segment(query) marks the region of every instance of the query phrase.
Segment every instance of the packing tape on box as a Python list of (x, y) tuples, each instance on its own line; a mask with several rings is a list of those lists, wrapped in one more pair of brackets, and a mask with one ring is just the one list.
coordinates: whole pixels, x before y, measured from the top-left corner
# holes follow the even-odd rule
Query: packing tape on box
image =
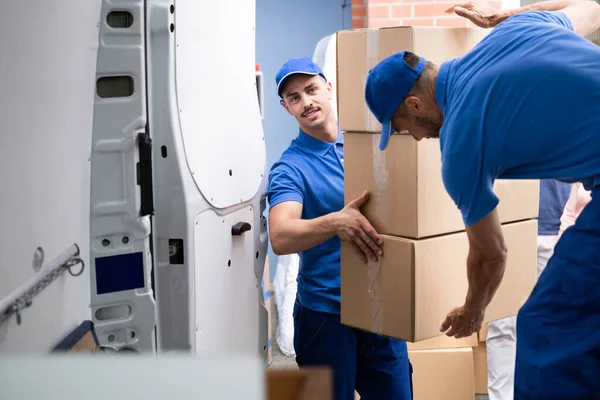
[[(367, 72), (377, 64), (379, 60), (379, 29), (367, 29), (366, 45), (367, 49), (366, 53), (367, 59)], [(371, 132), (380, 129), (380, 124), (368, 107), (364, 107), (365, 113), (365, 119), (367, 130)], [(367, 76), (363, 76), (363, 94), (366, 83)]]
[(371, 303), (371, 332), (379, 334), (382, 334), (383, 311), (383, 307), (381, 304), (379, 296), (379, 273), (380, 261), (373, 261), (369, 260), (367, 266), (367, 272), (368, 292)]
[[(388, 208), (386, 192), (388, 182), (389, 174), (386, 168), (385, 152), (379, 150), (379, 143), (380, 135), (372, 135), (373, 161), (373, 165), (374, 177), (373, 175), (374, 189), (372, 194), (375, 207), (375, 213), (377, 218), (387, 224), (388, 212)], [(379, 276), (380, 260), (378, 261), (369, 261), (367, 268), (367, 273), (368, 291), (371, 302), (371, 331), (375, 333), (382, 334), (383, 328), (383, 307), (380, 301), (379, 294)]]
[(389, 173), (386, 167), (386, 152), (379, 150), (380, 135), (372, 135), (373, 167), (374, 174), (373, 179), (373, 191), (371, 200), (375, 205), (374, 210), (376, 218), (384, 224), (388, 224), (388, 199), (387, 192), (389, 176)]

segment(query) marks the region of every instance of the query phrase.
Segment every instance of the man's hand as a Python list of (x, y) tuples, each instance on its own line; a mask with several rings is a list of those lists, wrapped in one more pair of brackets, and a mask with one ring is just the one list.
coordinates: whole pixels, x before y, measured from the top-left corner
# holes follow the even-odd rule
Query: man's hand
[(336, 233), (341, 239), (352, 243), (355, 250), (365, 263), (368, 258), (376, 262), (383, 253), (381, 246), (383, 242), (382, 239), (368, 221), (361, 213), (360, 209), (368, 200), (369, 196), (366, 190), (361, 196), (351, 202), (343, 209), (336, 214), (334, 225)]
[(446, 318), (440, 328), (440, 332), (445, 332), (447, 336), (454, 337), (458, 339), (470, 336), (474, 333), (479, 332), (484, 318), (484, 309), (470, 309), (467, 305), (463, 305), (452, 310), (448, 313)]
[(465, 337), (480, 330), (486, 308), (492, 300), (496, 291), (502, 280), (506, 265), (507, 251), (497, 209), (493, 211), (476, 223), (466, 228), (469, 245), (469, 253), (467, 257), (467, 270), (468, 288), (466, 298), (463, 306), (450, 311), (440, 328), (440, 332), (446, 332), (446, 336)]
[(454, 4), (453, 6), (446, 9), (446, 13), (454, 13), (459, 16), (469, 19), (476, 25), (483, 28), (494, 28), (501, 20), (499, 17), (499, 10), (493, 7), (486, 2), (478, 0), (473, 0), (471, 1), (466, 1)]

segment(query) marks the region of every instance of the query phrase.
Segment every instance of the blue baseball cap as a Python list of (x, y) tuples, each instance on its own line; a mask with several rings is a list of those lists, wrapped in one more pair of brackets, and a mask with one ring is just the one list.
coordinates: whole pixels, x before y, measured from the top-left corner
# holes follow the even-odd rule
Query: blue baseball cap
[(320, 75), (325, 79), (326, 79), (324, 74), (320, 67), (310, 59), (306, 57), (302, 57), (298, 58), (294, 58), (287, 60), (276, 75), (277, 93), (281, 98), (281, 89), (286, 79), (295, 74)]
[(405, 99), (419, 77), (426, 63), (425, 59), (421, 58), (414, 69), (403, 60), (406, 50), (387, 57), (370, 70), (367, 79), (365, 89), (365, 100), (370, 110), (382, 125), (381, 137), (379, 146), (382, 151), (387, 147), (388, 141), (392, 133), (391, 120), (395, 112)]

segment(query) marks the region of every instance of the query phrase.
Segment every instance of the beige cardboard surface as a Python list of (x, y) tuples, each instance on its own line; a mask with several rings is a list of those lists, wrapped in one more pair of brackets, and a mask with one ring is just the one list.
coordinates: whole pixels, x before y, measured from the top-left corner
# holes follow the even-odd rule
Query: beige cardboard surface
[(488, 325), (487, 323), (484, 323), (478, 333), (478, 338), (480, 342), (485, 342), (487, 341)]
[(413, 351), (409, 351), (409, 357), (413, 367), (413, 378), (414, 400), (433, 400), (437, 399), (452, 400), (472, 400), (475, 396), (473, 366), (473, 354), (471, 348), (457, 349)]
[(337, 35), (337, 98), (339, 117), (339, 126), (341, 130), (379, 132), (382, 127), (368, 109), (364, 100), (364, 90), (368, 71), (380, 61), (388, 56), (400, 51), (408, 50), (437, 64), (463, 55), (467, 52), (487, 34), (488, 30), (477, 28), (441, 27), (405, 27), (372, 28), (340, 31)]
[(301, 400), (305, 399), (318, 400), (333, 400), (333, 375), (331, 369), (327, 367), (302, 367), (298, 369), (294, 368), (270, 368), (265, 371), (265, 381), (267, 395), (266, 400)]
[[(348, 243), (342, 242), (341, 253), (341, 322), (347, 325), (412, 342), (433, 338), (440, 335), (439, 327), (451, 309), (464, 303), (468, 285), (466, 267), (466, 260), (468, 252), (468, 240), (465, 232), (415, 240), (384, 235), (384, 254), (379, 262), (362, 263)], [(508, 258), (503, 280), (486, 312), (485, 321), (493, 320), (515, 315), (529, 295), (536, 281), (537, 243), (537, 220), (504, 224), (502, 228), (508, 250)]]
[(449, 337), (444, 334), (436, 337), (415, 342), (408, 342), (407, 345), (409, 351), (414, 350), (432, 350), (441, 349), (464, 348), (476, 347), (478, 345), (477, 334), (474, 334), (466, 338), (457, 339), (453, 337)]
[(475, 394), (488, 394), (488, 382), (487, 355), (487, 350), (485, 342), (479, 344), (479, 346), (473, 348), (474, 368)]
[[(344, 137), (345, 191), (345, 200), (346, 204), (362, 195), (365, 190), (370, 192), (369, 202), (362, 209), (365, 216), (379, 233), (410, 238), (420, 238), (461, 231), (465, 229), (460, 212), (446, 191), (442, 180), (441, 169), (441, 153), (438, 140), (425, 140), (418, 142), (408, 135), (393, 135), (390, 139), (387, 150), (382, 152), (378, 149), (380, 134), (373, 134), (354, 132), (346, 132)], [(501, 223), (537, 218), (539, 205), (539, 180), (496, 180), (494, 189), (500, 201), (498, 207)]]

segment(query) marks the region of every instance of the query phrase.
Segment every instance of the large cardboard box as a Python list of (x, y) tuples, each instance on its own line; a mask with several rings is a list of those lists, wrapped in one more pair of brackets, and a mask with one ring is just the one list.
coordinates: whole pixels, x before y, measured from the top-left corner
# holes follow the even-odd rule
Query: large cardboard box
[(266, 384), (267, 400), (300, 400), (304, 399), (319, 400), (332, 400), (334, 395), (333, 390), (333, 373), (329, 367), (317, 367), (285, 368), (270, 368), (266, 370), (265, 376)]
[(478, 346), (477, 334), (473, 334), (469, 337), (457, 339), (443, 334), (432, 338), (414, 342), (408, 342), (407, 345), (409, 351), (414, 350), (431, 350), (442, 349), (465, 348), (470, 348)]
[[(378, 149), (380, 134), (375, 134), (346, 132), (344, 137), (345, 191), (345, 200), (346, 204), (360, 196), (366, 189), (370, 194), (369, 202), (361, 210), (378, 233), (411, 238), (420, 238), (460, 231), (465, 229), (460, 212), (446, 191), (442, 180), (441, 169), (441, 152), (438, 140), (424, 140), (419, 142), (408, 135), (393, 135), (390, 139), (387, 150), (382, 152)], [(496, 180), (494, 189), (500, 201), (498, 208), (500, 217), (502, 223), (537, 218), (539, 206), (539, 180)]]
[(487, 341), (488, 327), (488, 323), (484, 323), (481, 328), (479, 332), (478, 331), (478, 336), (479, 342), (485, 342)]
[(472, 400), (475, 396), (473, 366), (473, 356), (471, 348), (434, 350), (409, 351), (409, 358), (413, 366), (413, 380), (414, 400), (432, 400), (436, 399), (453, 400)]
[(339, 126), (341, 130), (350, 131), (380, 132), (381, 126), (366, 106), (364, 98), (364, 91), (366, 80), (369, 70), (386, 57), (400, 51), (409, 50), (438, 65), (444, 61), (464, 55), (490, 31), (481, 28), (439, 27), (419, 27), (397, 26), (399, 27), (375, 28), (339, 31), (337, 35), (337, 100), (339, 116)]
[[(468, 285), (466, 265), (468, 250), (468, 238), (464, 232), (417, 240), (382, 235), (384, 253), (379, 262), (362, 263), (349, 243), (341, 243), (341, 322), (349, 326), (413, 342), (440, 336), (439, 327), (451, 309), (464, 303)], [(508, 250), (508, 258), (503, 280), (486, 311), (485, 322), (515, 315), (529, 295), (536, 281), (537, 239), (537, 220), (532, 220), (502, 225), (503, 231)]]
[(473, 348), (474, 368), (475, 394), (488, 394), (488, 377), (487, 354), (487, 350), (486, 343), (484, 342), (477, 345), (479, 346)]

